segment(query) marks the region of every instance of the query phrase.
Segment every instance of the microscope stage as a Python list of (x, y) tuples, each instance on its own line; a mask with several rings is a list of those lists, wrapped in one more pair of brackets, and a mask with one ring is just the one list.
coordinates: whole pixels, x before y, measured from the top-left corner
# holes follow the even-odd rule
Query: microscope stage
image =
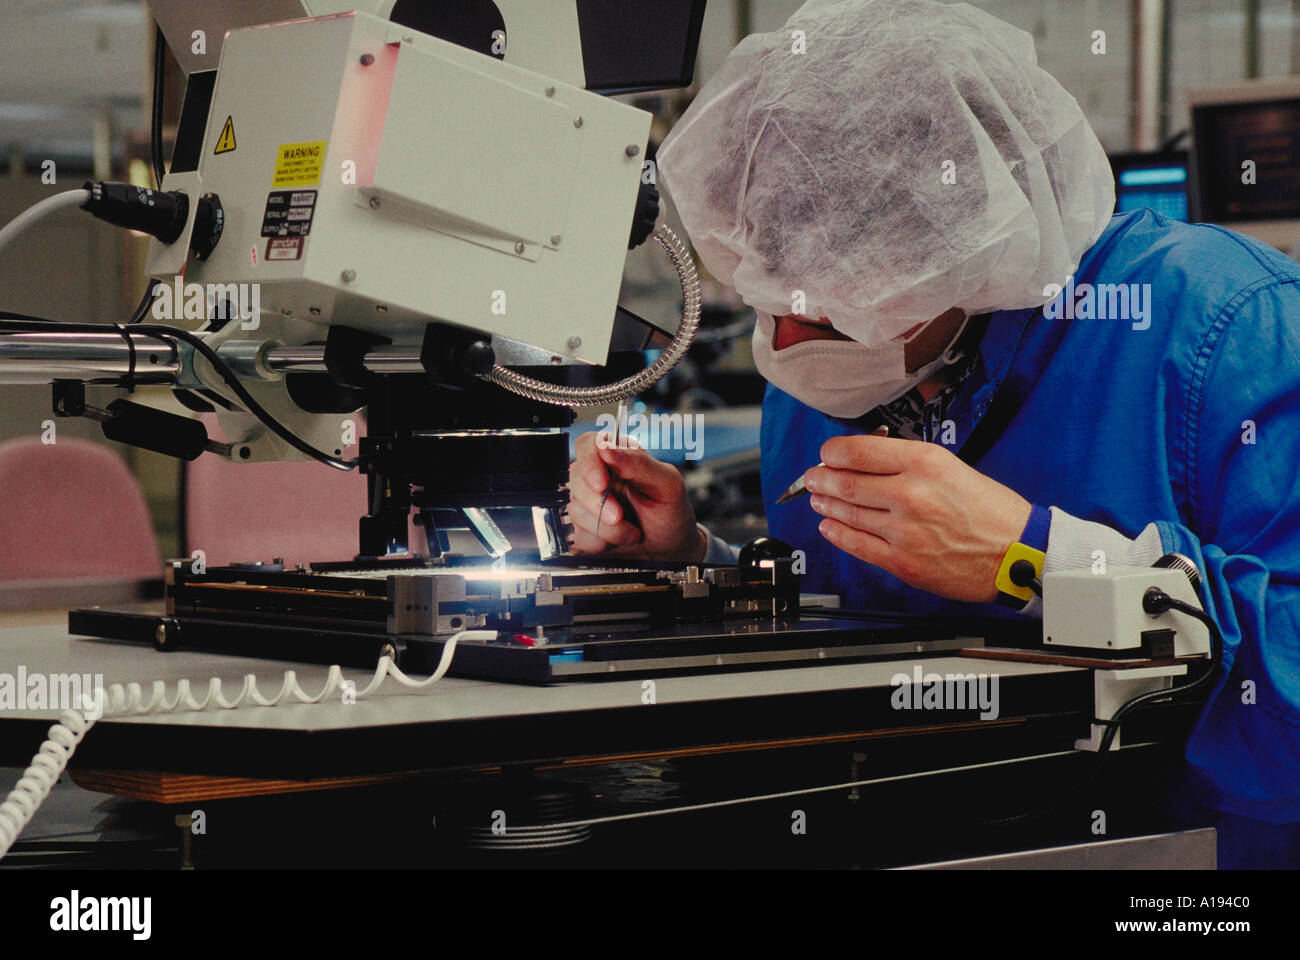
[(165, 602), (151, 606), (107, 607), (71, 611), (69, 625), (73, 634), (152, 643), (160, 650), (201, 649), (253, 656), (368, 667), (387, 652), (409, 673), (432, 672), (448, 639), (463, 630), (496, 630), (495, 640), (459, 640), (451, 675), (538, 684), (612, 676), (832, 662), (945, 652), (980, 645), (968, 626), (896, 615), (845, 617), (832, 610), (799, 607), (798, 581), (786, 562), (764, 567), (693, 565), (671, 569), (598, 568), (544, 564), (510, 570), (480, 565), (433, 566), (424, 561), (362, 566), (327, 563), (307, 570), (223, 566), (195, 574), (189, 561), (174, 561), (167, 566)]

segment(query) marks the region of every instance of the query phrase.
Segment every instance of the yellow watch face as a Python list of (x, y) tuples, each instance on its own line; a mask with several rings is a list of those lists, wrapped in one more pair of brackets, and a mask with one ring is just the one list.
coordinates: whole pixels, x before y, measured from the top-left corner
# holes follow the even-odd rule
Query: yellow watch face
[(1030, 561), (1035, 569), (1035, 576), (1041, 580), (1045, 553), (1017, 541), (1009, 546), (1003, 558), (996, 577), (996, 586), (999, 592), (1027, 602), (1035, 595), (1031, 588), (1018, 586), (1011, 581), (1009, 572), (1012, 564), (1021, 559)]

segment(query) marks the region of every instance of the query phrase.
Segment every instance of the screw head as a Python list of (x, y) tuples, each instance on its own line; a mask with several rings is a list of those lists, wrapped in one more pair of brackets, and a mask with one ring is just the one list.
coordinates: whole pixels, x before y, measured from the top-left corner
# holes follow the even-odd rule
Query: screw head
[(387, 312), (388, 310), (387, 306), (383, 305), (376, 305), (376, 312), (382, 314)]
[(628, 157), (635, 157), (639, 154), (640, 150), (639, 146), (635, 144), (630, 144), (625, 148), (625, 152)]
[(356, 274), (355, 270), (349, 269), (344, 269), (341, 274), (341, 280), (345, 283), (352, 283), (356, 278)]
[(322, 312), (321, 308), (316, 306), (309, 307), (309, 313), (314, 316), (319, 316)]
[(378, 209), (381, 205), (381, 199), (377, 196), (372, 196), (369, 200), (369, 205), (371, 209)]
[(521, 254), (525, 252), (525, 244), (521, 241), (517, 241), (514, 246), (515, 253)]
[(375, 59), (374, 55), (370, 53), (364, 53), (359, 57), (360, 63), (364, 66), (368, 66), (374, 63)]
[(556, 92), (556, 88), (553, 86), (546, 87), (544, 92), (547, 97), (553, 97)]
[(567, 345), (570, 350), (575, 350), (581, 346), (582, 342), (581, 338), (577, 336), (571, 336), (567, 341)]
[(550, 239), (552, 246), (557, 246), (561, 244), (562, 238), (560, 234), (552, 235)]
[(582, 116), (576, 116), (573, 121), (575, 128), (581, 128), (584, 124), (584, 120)]

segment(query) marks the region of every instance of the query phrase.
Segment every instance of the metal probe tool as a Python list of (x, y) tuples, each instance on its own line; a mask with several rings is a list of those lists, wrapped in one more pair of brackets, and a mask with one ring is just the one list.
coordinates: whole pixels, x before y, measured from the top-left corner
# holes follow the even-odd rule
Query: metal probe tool
[[(785, 503), (809, 492), (806, 486), (805, 477), (808, 471), (804, 471), (796, 481), (789, 486), (775, 502), (778, 504)], [(890, 428), (886, 425), (882, 425), (868, 435), (875, 436), (887, 436)], [(815, 466), (824, 466), (824, 463), (820, 462)]]

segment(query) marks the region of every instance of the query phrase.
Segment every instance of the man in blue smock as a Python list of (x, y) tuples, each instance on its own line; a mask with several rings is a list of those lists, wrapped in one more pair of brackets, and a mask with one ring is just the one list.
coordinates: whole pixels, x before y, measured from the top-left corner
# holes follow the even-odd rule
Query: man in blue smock
[[(1044, 550), (1043, 571), (1096, 568), (1097, 563), (1146, 566), (1171, 551), (1193, 560), (1203, 579), (1202, 598), (1225, 638), (1221, 671), (1187, 744), (1183, 806), (1211, 811), (1220, 832), (1220, 865), (1300, 864), (1300, 266), (1267, 246), (1213, 226), (1177, 224), (1147, 210), (1112, 217), (1113, 188), (1105, 155), (1073, 98), (1036, 64), (1031, 37), (977, 10), (916, 0), (811, 0), (779, 32), (746, 38), (704, 88), (659, 152), (661, 174), (705, 266), (756, 309), (755, 362), (771, 384), (763, 405), (762, 476), (770, 532), (806, 554), (805, 590), (839, 593), (846, 607), (964, 615), (1041, 616), (1038, 599), (1011, 614), (994, 581), (1010, 544)], [(728, 559), (731, 549), (696, 524), (677, 471), (636, 450), (602, 449), (591, 434), (581, 437), (570, 483), (575, 550), (665, 560)], [(775, 498), (802, 474), (812, 495), (778, 505)], [(617, 477), (635, 517), (602, 494)]]

